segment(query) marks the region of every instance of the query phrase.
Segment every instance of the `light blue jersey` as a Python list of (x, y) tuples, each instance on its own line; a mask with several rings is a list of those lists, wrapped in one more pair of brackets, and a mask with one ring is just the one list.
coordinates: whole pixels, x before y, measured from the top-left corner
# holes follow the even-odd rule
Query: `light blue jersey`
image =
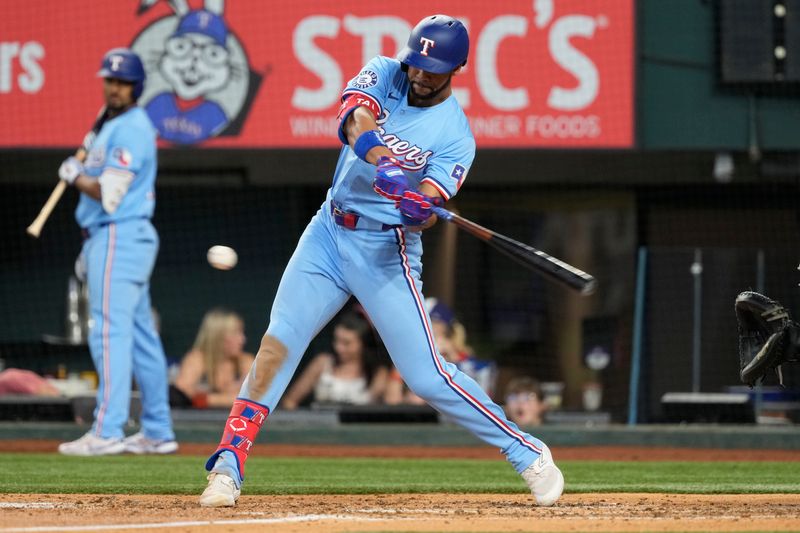
[(124, 113), (106, 122), (98, 133), (85, 162), (85, 174), (96, 179), (105, 171), (119, 171), (132, 173), (134, 177), (118, 208), (111, 214), (105, 211), (101, 202), (82, 193), (75, 215), (76, 221), (84, 229), (135, 218), (152, 218), (155, 207), (155, 186), (157, 165), (156, 132), (145, 111), (138, 107), (133, 107)]
[[(454, 96), (432, 107), (415, 107), (408, 104), (409, 81), (398, 60), (378, 56), (372, 60), (347, 85), (344, 96), (354, 93), (370, 98), (381, 111), (377, 121), (383, 140), (404, 168), (410, 187), (417, 188), (423, 182), (433, 186), (446, 201), (452, 198), (463, 184), (475, 155), (475, 142), (467, 119)], [(387, 224), (402, 224), (401, 216), (393, 202), (376, 194), (372, 186), (376, 167), (358, 158), (349, 146), (343, 146), (334, 175), (330, 196), (342, 209)]]

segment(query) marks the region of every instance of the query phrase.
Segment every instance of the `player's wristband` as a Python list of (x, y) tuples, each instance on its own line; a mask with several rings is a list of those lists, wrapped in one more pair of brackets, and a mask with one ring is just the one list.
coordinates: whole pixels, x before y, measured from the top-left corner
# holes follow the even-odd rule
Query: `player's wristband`
[(373, 148), (377, 146), (386, 146), (377, 130), (368, 130), (360, 135), (356, 141), (353, 148), (356, 155), (362, 160), (366, 161), (367, 153)]

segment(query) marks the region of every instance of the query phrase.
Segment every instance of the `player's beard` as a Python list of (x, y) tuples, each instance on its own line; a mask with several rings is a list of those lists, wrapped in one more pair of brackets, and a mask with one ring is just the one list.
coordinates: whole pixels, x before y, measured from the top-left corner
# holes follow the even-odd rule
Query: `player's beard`
[(120, 115), (125, 112), (136, 104), (136, 101), (131, 101), (123, 102), (119, 100), (112, 101), (108, 99), (106, 101), (106, 108), (108, 112), (109, 116), (114, 117)]
[(123, 90), (113, 90), (106, 89), (104, 96), (106, 107), (110, 115), (115, 116), (124, 112), (132, 106), (136, 104), (135, 98), (133, 98), (132, 89), (129, 93)]
[(117, 114), (121, 113), (128, 106), (119, 99), (108, 99), (106, 102), (106, 108), (111, 112)]
[(451, 82), (452, 76), (450, 76), (445, 83), (444, 83), (438, 88), (433, 90), (427, 94), (421, 94), (414, 90), (414, 83), (411, 83), (410, 90), (413, 95), (415, 99), (422, 100), (431, 100), (438, 96), (439, 94), (450, 86)]

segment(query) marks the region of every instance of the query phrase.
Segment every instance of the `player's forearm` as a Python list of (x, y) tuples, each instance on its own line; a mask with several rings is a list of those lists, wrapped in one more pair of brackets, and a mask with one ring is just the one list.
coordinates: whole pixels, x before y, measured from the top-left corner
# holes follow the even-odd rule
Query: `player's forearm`
[[(427, 183), (422, 183), (419, 189), (421, 193), (427, 196), (435, 198), (441, 196), (439, 192), (431, 185)], [(436, 214), (432, 214), (428, 220), (421, 226), (415, 228), (415, 230), (424, 230), (429, 228), (436, 224), (438, 218)]]
[(79, 175), (75, 180), (73, 184), (78, 190), (96, 200), (101, 201), (101, 187), (99, 182), (97, 179), (89, 177), (85, 175)]
[[(368, 131), (378, 129), (377, 123), (371, 112), (362, 106), (353, 111), (347, 119), (344, 127), (347, 135), (348, 142), (351, 148), (355, 148), (355, 144), (361, 134)], [(370, 163), (375, 164), (380, 157), (384, 156), (391, 157), (393, 155), (389, 148), (384, 146), (375, 146), (367, 152), (366, 160)]]

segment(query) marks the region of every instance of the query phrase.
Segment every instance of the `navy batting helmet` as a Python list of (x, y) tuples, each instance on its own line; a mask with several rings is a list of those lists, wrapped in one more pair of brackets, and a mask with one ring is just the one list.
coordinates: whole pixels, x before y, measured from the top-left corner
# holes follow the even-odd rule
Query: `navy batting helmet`
[(143, 91), (146, 74), (141, 60), (133, 51), (127, 48), (114, 48), (106, 53), (102, 61), (101, 68), (97, 74), (98, 77), (118, 79), (133, 83), (133, 98), (137, 100)]
[(469, 38), (465, 26), (459, 21), (446, 15), (439, 14), (426, 17), (417, 24), (410, 34), (407, 45), (404, 49), (400, 51), (397, 57), (401, 63), (432, 73), (446, 73), (466, 64), (469, 48)]

